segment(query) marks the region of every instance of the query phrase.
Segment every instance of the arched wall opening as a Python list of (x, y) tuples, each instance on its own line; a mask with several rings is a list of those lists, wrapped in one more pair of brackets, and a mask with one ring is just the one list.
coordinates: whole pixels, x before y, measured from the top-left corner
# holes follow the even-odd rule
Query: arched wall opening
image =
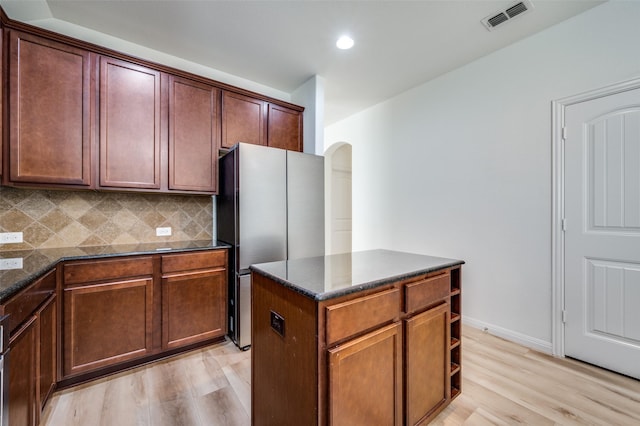
[(345, 142), (339, 142), (330, 146), (325, 152), (325, 254), (347, 253), (352, 251), (352, 146)]

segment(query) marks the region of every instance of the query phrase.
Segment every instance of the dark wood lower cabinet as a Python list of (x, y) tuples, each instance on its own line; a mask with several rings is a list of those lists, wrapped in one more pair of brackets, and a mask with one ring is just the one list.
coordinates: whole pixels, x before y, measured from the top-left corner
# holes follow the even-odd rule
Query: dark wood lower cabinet
[(63, 386), (86, 380), (173, 353), (179, 350), (223, 338), (227, 332), (227, 248), (174, 254), (147, 255), (69, 262), (64, 267), (62, 290), (63, 303), (62, 374)]
[(329, 421), (331, 425), (394, 425), (398, 426), (402, 424), (402, 325), (398, 322), (329, 350)]
[(450, 401), (450, 352), (449, 347), (450, 337), (449, 317), (450, 309), (446, 302), (427, 311), (405, 320), (405, 425), (417, 425), (424, 421), (440, 408)]
[(187, 345), (226, 335), (226, 314), (220, 307), (226, 304), (226, 269), (221, 269), (165, 276), (162, 280), (162, 309), (163, 321), (162, 344), (164, 350)]
[(55, 268), (0, 305), (0, 316), (7, 316), (4, 325), (10, 335), (3, 373), (8, 375), (7, 393), (8, 397), (8, 425), (13, 426), (38, 426), (43, 408), (57, 386), (65, 387), (222, 339), (227, 334), (227, 248), (174, 254), (157, 254), (71, 261)]
[(57, 330), (56, 313), (56, 270), (54, 269), (0, 306), (0, 310), (3, 315), (8, 315), (8, 320), (4, 322), (9, 334), (8, 352), (4, 361), (4, 374), (8, 374), (9, 378), (7, 391), (8, 401), (8, 424), (12, 426), (34, 426), (38, 424), (42, 408), (56, 385), (56, 356), (57, 352), (56, 339)]
[(8, 360), (7, 365), (9, 372), (8, 396), (9, 400), (8, 413), (9, 425), (14, 426), (33, 426), (38, 424), (38, 418), (39, 410), (37, 410), (36, 387), (37, 369), (36, 364), (37, 346), (37, 317), (33, 316), (10, 338)]
[(57, 362), (57, 303), (55, 295), (38, 311), (39, 343), (39, 358), (38, 362), (39, 366), (38, 387), (38, 407), (40, 410), (44, 409), (44, 405), (55, 388), (57, 380), (56, 374)]
[(227, 250), (222, 250), (163, 255), (161, 259), (162, 281), (162, 350), (168, 350), (223, 337), (227, 332)]
[(64, 288), (64, 376), (79, 374), (142, 357), (152, 352), (152, 327), (153, 277), (145, 277), (126, 280)]

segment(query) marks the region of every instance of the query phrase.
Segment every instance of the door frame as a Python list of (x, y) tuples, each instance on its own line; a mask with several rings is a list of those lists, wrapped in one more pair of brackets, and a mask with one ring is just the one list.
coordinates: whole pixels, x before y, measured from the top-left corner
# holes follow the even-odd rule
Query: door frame
[[(336, 254), (333, 249), (334, 231), (332, 212), (334, 200), (333, 170), (334, 164), (334, 155), (340, 150), (347, 148), (351, 151), (351, 161), (349, 174), (353, 174), (353, 147), (351, 143), (342, 141), (331, 144), (324, 152), (325, 162), (324, 177), (325, 175), (325, 254)], [(351, 197), (351, 214), (350, 221), (353, 217), (352, 195)], [(353, 234), (353, 224), (350, 225), (352, 236)], [(351, 249), (353, 246), (353, 236), (351, 239)]]
[[(563, 227), (565, 196), (565, 187), (564, 146), (563, 129), (565, 125), (565, 110), (569, 106), (623, 92), (640, 88), (640, 78), (635, 78), (578, 94), (552, 101), (552, 317), (551, 321), (552, 329), (552, 355), (561, 357), (565, 357), (565, 333), (563, 315), (565, 307), (565, 237)], [(575, 226), (570, 223), (566, 226)]]

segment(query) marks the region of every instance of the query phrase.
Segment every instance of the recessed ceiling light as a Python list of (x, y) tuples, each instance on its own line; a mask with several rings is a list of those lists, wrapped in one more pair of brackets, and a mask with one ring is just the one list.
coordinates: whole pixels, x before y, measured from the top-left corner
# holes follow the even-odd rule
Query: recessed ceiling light
[(346, 50), (352, 48), (354, 44), (354, 40), (348, 36), (342, 36), (337, 40), (336, 45), (339, 49)]

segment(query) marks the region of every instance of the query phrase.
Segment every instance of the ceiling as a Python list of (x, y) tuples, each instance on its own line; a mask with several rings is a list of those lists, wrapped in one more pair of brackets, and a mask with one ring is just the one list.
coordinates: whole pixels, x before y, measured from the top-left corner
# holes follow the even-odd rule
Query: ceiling
[[(578, 14), (603, 2), (587, 0), (533, 0), (532, 10), (490, 31), (481, 24), (482, 19), (513, 4), (516, 0), (447, 0), (337, 1), (289, 0), (285, 1), (203, 0), (0, 0), (0, 4), (10, 18), (37, 25), (40, 20), (56, 19), (81, 26), (184, 59), (288, 93), (292, 92), (315, 74), (323, 77), (325, 82), (325, 124), (330, 124)], [(345, 32), (355, 38), (355, 46), (349, 51), (337, 50), (335, 42)]]

